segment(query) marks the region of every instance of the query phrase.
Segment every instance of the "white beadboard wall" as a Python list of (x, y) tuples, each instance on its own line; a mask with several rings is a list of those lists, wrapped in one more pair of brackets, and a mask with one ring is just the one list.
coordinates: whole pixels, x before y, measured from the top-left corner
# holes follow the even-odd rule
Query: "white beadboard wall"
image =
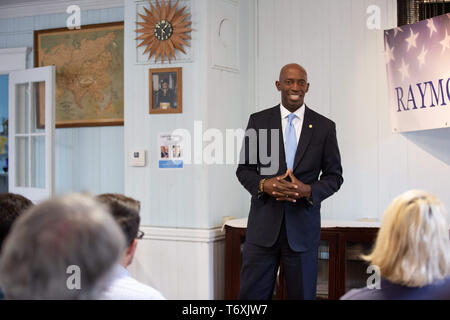
[[(183, 60), (173, 62), (170, 67), (183, 67), (183, 114), (148, 115), (148, 72), (150, 68), (168, 67), (168, 63), (154, 63), (154, 57), (145, 65), (136, 56), (136, 8), (142, 5), (141, 1), (127, 0), (125, 7), (125, 155), (134, 149), (147, 149), (147, 166), (142, 168), (125, 166), (125, 193), (141, 201), (142, 224), (157, 227), (208, 229), (221, 226), (224, 216), (244, 217), (248, 211), (248, 196), (243, 193), (235, 175), (236, 165), (186, 165), (182, 170), (162, 170), (157, 168), (157, 134), (185, 128), (190, 131), (194, 140), (194, 121), (202, 121), (203, 131), (210, 128), (220, 129), (225, 136), (225, 128), (231, 129), (245, 127), (253, 96), (249, 82), (254, 73), (249, 71), (254, 62), (249, 55), (253, 46), (249, 33), (253, 27), (252, 16), (255, 10), (250, 10), (255, 1), (216, 0), (212, 1), (196, 0), (180, 2), (180, 6), (188, 6), (188, 10), (191, 14), (193, 28), (189, 61)], [(231, 20), (241, 25), (240, 29), (234, 29), (230, 54), (237, 54), (235, 61), (223, 61), (220, 46), (215, 46), (216, 27), (225, 11)], [(237, 68), (230, 71), (221, 65), (233, 65), (236, 61)], [(209, 144), (204, 141), (203, 148)]]
[[(87, 191), (94, 193), (115, 192), (124, 193), (124, 135), (122, 126), (110, 127), (72, 128), (56, 129), (55, 134), (55, 193), (60, 194), (68, 192)], [(30, 10), (30, 5), (0, 7), (2, 17), (7, 14), (13, 18), (0, 18), (0, 48), (11, 48), (24, 47), (33, 48), (33, 31), (35, 30), (64, 27), (68, 16), (64, 11), (67, 6), (46, 0), (42, 7), (36, 4)], [(81, 11), (81, 25), (119, 21), (123, 21), (124, 8), (115, 1), (115, 8), (84, 10), (88, 2), (83, 0), (80, 4)], [(28, 69), (33, 67), (33, 51), (29, 50), (27, 65)], [(20, 17), (21, 12), (28, 15), (33, 12), (33, 16)], [(44, 12), (56, 12), (49, 14), (40, 14), (40, 10)], [(97, 6), (102, 7), (101, 1), (97, 1)]]
[[(136, 12), (142, 1), (125, 0), (125, 155), (134, 149), (147, 149), (147, 167), (125, 167), (125, 193), (141, 201), (141, 220), (146, 236), (139, 244), (135, 259), (130, 269), (136, 278), (160, 290), (168, 299), (222, 299), (224, 295), (224, 235), (216, 228), (221, 226), (224, 216), (242, 217), (247, 215), (249, 198), (242, 190), (235, 175), (236, 166), (212, 165), (187, 165), (181, 170), (161, 170), (157, 168), (157, 134), (183, 128), (194, 134), (194, 121), (202, 121), (203, 131), (209, 128), (224, 130), (245, 127), (249, 111), (254, 109), (254, 85), (254, 31), (255, 1), (217, 0), (200, 0), (180, 1), (180, 6), (187, 6), (191, 15), (193, 31), (189, 58), (175, 61), (170, 67), (183, 67), (183, 113), (176, 115), (148, 115), (148, 72), (150, 68), (168, 67), (168, 64), (154, 63), (154, 58), (145, 64), (136, 54)], [(230, 45), (223, 47), (218, 41), (217, 25), (226, 18), (230, 23)]]
[(224, 256), (225, 248), (224, 233), (219, 229), (185, 229), (142, 227), (145, 234), (144, 239), (139, 241), (133, 262), (128, 269), (132, 275), (140, 281), (160, 291), (166, 299), (175, 300), (215, 300), (224, 298), (224, 285), (225, 265)]
[(137, 7), (141, 2), (131, 0), (125, 2), (125, 122), (124, 130), (125, 140), (125, 155), (135, 149), (147, 149), (147, 167), (125, 167), (125, 193), (141, 201), (141, 224), (150, 226), (167, 227), (208, 228), (207, 204), (204, 200), (204, 196), (207, 192), (206, 179), (206, 168), (199, 166), (192, 166), (179, 170), (158, 170), (157, 165), (157, 134), (172, 131), (179, 128), (186, 128), (193, 130), (194, 121), (202, 119), (202, 110), (204, 103), (201, 95), (196, 93), (204, 83), (204, 75), (199, 71), (206, 55), (205, 45), (201, 40), (206, 31), (204, 27), (205, 21), (195, 18), (203, 14), (204, 7), (197, 5), (197, 1), (192, 1), (190, 9), (193, 19), (193, 27), (198, 31), (192, 33), (192, 50), (195, 57), (193, 62), (185, 63), (172, 63), (169, 67), (183, 67), (183, 113), (170, 115), (148, 115), (148, 91), (149, 85), (148, 72), (150, 68), (161, 68), (168, 67), (168, 63), (152, 65), (153, 59), (147, 64), (137, 64), (136, 51), (136, 27)]
[[(363, 218), (379, 219), (393, 198), (406, 190), (416, 188), (424, 189), (435, 194), (450, 208), (450, 194), (448, 190), (450, 178), (450, 128), (402, 134), (391, 133), (389, 117), (386, 69), (384, 59), (383, 29), (389, 29), (396, 26), (396, 0), (258, 0), (258, 12), (257, 111), (278, 104), (280, 97), (273, 84), (285, 63), (298, 62), (307, 69), (311, 85), (305, 101), (310, 107), (335, 121), (343, 165), (344, 183), (339, 192), (323, 203), (322, 219), (333, 220), (357, 220)], [(370, 30), (365, 26), (369, 15), (365, 12), (369, 5), (377, 5), (381, 10), (381, 30)]]

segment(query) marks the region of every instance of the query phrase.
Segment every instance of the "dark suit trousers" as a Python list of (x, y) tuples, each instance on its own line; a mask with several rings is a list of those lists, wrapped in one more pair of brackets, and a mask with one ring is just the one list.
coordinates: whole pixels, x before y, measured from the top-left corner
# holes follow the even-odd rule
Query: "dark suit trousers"
[(240, 277), (240, 286), (239, 299), (246, 300), (268, 300), (272, 298), (275, 283), (278, 269), (281, 260), (283, 267), (285, 278), (287, 297), (292, 300), (298, 299), (313, 300), (316, 298), (316, 293), (318, 266), (318, 248), (305, 252), (296, 252), (290, 249), (288, 242), (285, 225), (284, 217), (279, 236), (274, 246), (267, 248), (244, 242), (243, 259)]

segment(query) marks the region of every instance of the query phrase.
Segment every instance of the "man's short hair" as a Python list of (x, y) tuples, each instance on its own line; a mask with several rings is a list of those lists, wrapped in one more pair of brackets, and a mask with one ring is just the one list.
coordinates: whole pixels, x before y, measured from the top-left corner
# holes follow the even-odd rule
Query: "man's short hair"
[(25, 197), (21, 195), (12, 193), (0, 193), (0, 252), (2, 247), (3, 243), (11, 228), (15, 220), (24, 212), (34, 204), (31, 201)]
[(139, 229), (140, 221), (139, 210), (140, 212), (140, 203), (139, 201), (121, 194), (108, 193), (97, 196), (97, 199), (108, 206), (112, 215), (123, 231), (125, 235), (127, 244), (128, 246), (132, 244), (137, 235)]
[[(36, 206), (19, 217), (12, 227), (11, 232), (5, 243), (0, 261), (0, 286), (7, 299), (95, 299), (103, 291), (115, 264), (118, 263), (125, 247), (125, 241), (122, 233), (104, 205), (97, 202), (94, 198), (85, 195), (73, 194), (64, 197), (46, 201)], [(76, 278), (71, 278), (72, 274), (76, 277), (75, 271), (79, 269), (79, 287), (73, 286), (77, 284)]]

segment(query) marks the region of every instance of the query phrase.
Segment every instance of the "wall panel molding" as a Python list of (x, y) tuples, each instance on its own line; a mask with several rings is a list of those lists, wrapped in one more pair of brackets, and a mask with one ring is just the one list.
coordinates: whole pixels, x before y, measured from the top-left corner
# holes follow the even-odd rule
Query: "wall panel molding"
[(211, 31), (211, 37), (210, 41), (211, 45), (211, 67), (219, 70), (238, 73), (240, 72), (239, 41), (240, 36), (239, 15), (239, 1), (223, 0), (216, 0), (212, 2), (213, 9), (210, 29)]

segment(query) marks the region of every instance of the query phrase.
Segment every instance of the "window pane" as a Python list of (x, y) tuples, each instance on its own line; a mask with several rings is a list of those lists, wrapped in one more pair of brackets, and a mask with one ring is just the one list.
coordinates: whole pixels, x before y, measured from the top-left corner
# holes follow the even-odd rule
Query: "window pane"
[(329, 283), (329, 241), (322, 240), (320, 243), (318, 257), (318, 270), (317, 291), (317, 299), (328, 299)]
[(29, 92), (29, 86), (27, 82), (22, 84), (17, 84), (16, 87), (15, 113), (16, 123), (16, 129), (15, 133), (20, 134), (28, 133), (29, 127), (29, 98), (28, 100)]
[(32, 136), (31, 139), (31, 187), (36, 188), (45, 188), (45, 136)]
[(346, 247), (346, 288), (347, 293), (350, 289), (366, 287), (367, 281), (371, 274), (367, 274), (367, 268), (369, 265), (369, 263), (363, 260), (361, 256), (366, 255), (370, 253), (372, 248), (372, 243), (364, 243), (354, 242), (348, 241)]
[(33, 89), (32, 93), (31, 106), (31, 133), (44, 133), (45, 127), (45, 81), (41, 82), (33, 82), (32, 87)]
[(15, 140), (16, 145), (15, 148), (15, 187), (29, 187), (29, 167), (28, 169), (29, 153), (28, 147), (29, 141), (29, 137), (16, 137)]
[(411, 24), (423, 20), (448, 13), (450, 13), (450, 0), (397, 0), (397, 6), (398, 26), (402, 26), (407, 24)]
[(0, 192), (8, 192), (8, 165), (7, 161), (8, 157), (8, 113), (9, 75), (0, 75)]

